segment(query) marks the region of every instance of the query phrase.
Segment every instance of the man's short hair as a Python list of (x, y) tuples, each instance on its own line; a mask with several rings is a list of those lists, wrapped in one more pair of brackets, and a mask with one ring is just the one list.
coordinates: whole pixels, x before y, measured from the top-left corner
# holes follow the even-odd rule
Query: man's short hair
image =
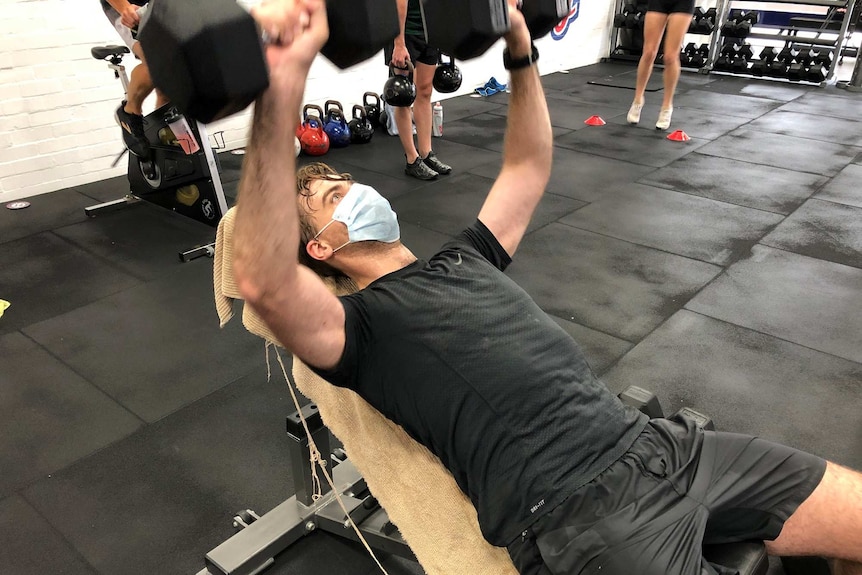
[(300, 241), (298, 250), (299, 262), (308, 267), (322, 277), (333, 277), (344, 276), (344, 274), (327, 263), (312, 258), (306, 251), (306, 247), (317, 232), (308, 217), (312, 210), (309, 198), (313, 195), (310, 189), (311, 183), (318, 180), (339, 181), (353, 182), (353, 177), (348, 173), (339, 173), (327, 164), (320, 162), (314, 162), (298, 169), (296, 176), (297, 199), (299, 206)]

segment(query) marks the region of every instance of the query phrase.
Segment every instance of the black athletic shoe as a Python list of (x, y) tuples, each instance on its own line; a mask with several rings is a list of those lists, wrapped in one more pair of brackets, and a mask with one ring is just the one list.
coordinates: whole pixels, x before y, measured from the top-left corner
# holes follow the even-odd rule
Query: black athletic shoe
[(124, 111), (126, 101), (123, 101), (115, 113), (115, 117), (122, 130), (124, 144), (131, 153), (143, 159), (149, 159), (150, 147), (145, 135), (143, 125), (143, 119), (142, 115), (130, 114)]
[(452, 167), (442, 162), (437, 158), (435, 153), (431, 151), (426, 158), (423, 159), (424, 164), (439, 174), (445, 175), (451, 173)]
[(439, 173), (427, 166), (421, 157), (418, 157), (413, 163), (407, 163), (405, 167), (405, 174), (412, 177), (422, 180), (430, 180), (435, 179)]

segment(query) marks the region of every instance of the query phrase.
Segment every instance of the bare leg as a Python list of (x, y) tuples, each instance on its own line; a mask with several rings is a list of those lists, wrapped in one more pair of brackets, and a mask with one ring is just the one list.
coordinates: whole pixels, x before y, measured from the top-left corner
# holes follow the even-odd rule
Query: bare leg
[(154, 87), (146, 64), (140, 42), (134, 44), (132, 49), (135, 55), (141, 59), (141, 63), (134, 68), (130, 76), (127, 92), (125, 111), (131, 114), (142, 115), (142, 106), (145, 99), (153, 91)]
[(644, 42), (642, 54), (638, 67), (636, 86), (634, 98), (634, 103), (643, 103), (647, 84), (651, 75), (664, 29), (668, 19), (668, 15), (660, 12), (648, 12), (645, 14), (644, 37)]
[(790, 556), (807, 555), (821, 556), (834, 559), (832, 566), (834, 575), (862, 575), (862, 474), (829, 462), (824, 476), (817, 488), (786, 522), (779, 537), (766, 543), (769, 554)]
[(429, 65), (418, 62), (415, 67), (415, 80), (417, 95), (413, 107), (413, 111), (417, 134), (418, 152), (424, 159), (432, 150), (432, 111), (431, 102), (433, 77), (437, 65)]
[(664, 55), (664, 70), (663, 74), (664, 86), (664, 95), (662, 109), (673, 108), (673, 98), (680, 74), (680, 63), (679, 54), (685, 34), (688, 30), (692, 15), (685, 13), (671, 13), (667, 19), (667, 28), (665, 36)]
[(413, 125), (411, 107), (395, 107), (394, 112), (395, 119), (398, 130), (398, 134), (408, 163), (413, 163), (419, 155), (414, 143), (412, 125)]

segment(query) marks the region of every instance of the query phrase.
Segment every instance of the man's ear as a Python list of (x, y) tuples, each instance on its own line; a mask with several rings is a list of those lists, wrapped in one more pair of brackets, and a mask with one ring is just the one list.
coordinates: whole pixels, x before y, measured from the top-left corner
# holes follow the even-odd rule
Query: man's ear
[(321, 261), (326, 261), (332, 256), (333, 252), (332, 248), (316, 239), (311, 239), (306, 245), (306, 251), (311, 258)]

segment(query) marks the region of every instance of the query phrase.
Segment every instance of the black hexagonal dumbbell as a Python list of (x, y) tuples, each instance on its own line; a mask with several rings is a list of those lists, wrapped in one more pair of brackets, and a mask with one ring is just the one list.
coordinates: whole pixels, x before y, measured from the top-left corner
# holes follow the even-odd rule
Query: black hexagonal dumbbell
[[(427, 42), (443, 52), (461, 60), (471, 59), (481, 55), (509, 30), (508, 0), (422, 0), (421, 6)], [(571, 11), (571, 0), (524, 0), (520, 6), (533, 40), (548, 34)], [(629, 15), (625, 23), (629, 27)]]
[[(261, 34), (253, 17), (233, 0), (185, 0), (181, 1), (151, 0), (149, 12), (140, 27), (138, 38), (142, 45), (153, 81), (183, 113), (205, 123), (221, 118), (245, 108), (269, 85), (268, 71), (264, 56)], [(345, 68), (371, 57), (399, 34), (398, 14), (394, 3), (371, 0), (328, 0), (327, 11), (330, 38), (321, 52), (337, 66)]]

